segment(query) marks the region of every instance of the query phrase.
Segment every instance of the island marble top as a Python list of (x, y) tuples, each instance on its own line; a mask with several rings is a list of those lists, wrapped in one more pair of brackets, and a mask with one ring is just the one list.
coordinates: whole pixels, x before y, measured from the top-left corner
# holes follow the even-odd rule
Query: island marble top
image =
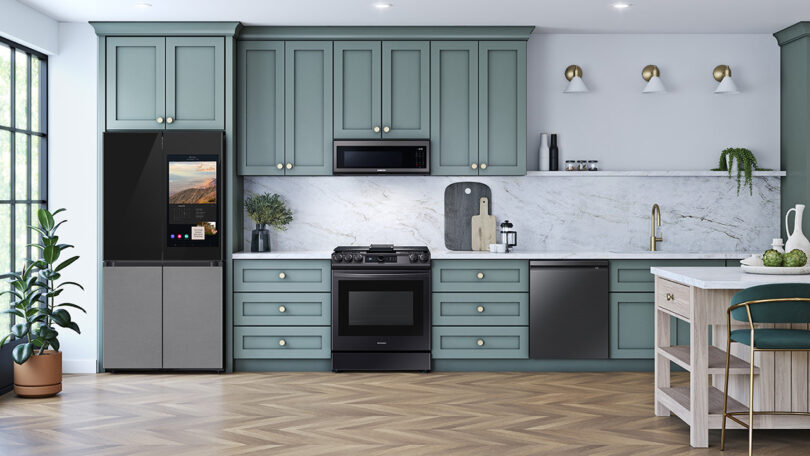
[[(478, 251), (465, 251), (431, 250), (432, 259), (522, 259), (526, 260), (583, 259), (637, 259), (641, 260), (658, 259), (662, 260), (669, 259), (741, 259), (750, 255), (743, 252), (723, 252), (693, 253), (658, 251), (654, 252), (645, 251), (625, 252), (594, 251), (575, 252), (518, 250), (508, 253), (494, 253)], [(233, 259), (330, 259), (332, 251), (275, 251), (258, 253), (248, 252), (239, 252), (231, 254)]]
[(703, 289), (713, 289), (738, 290), (757, 285), (777, 283), (810, 283), (810, 275), (774, 275), (752, 274), (743, 272), (740, 267), (651, 267), (651, 273), (656, 276), (679, 283)]

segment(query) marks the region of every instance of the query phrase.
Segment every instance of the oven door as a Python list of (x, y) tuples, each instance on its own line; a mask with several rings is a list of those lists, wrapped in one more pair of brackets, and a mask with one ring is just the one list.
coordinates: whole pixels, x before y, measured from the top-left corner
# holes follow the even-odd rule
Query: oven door
[(430, 271), (409, 272), (355, 270), (351, 271), (332, 271), (332, 351), (430, 351)]

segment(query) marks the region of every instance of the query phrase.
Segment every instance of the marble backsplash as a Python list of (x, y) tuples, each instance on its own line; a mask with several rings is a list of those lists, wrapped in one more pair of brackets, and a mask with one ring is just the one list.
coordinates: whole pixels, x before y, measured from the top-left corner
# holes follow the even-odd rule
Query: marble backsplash
[[(425, 245), (435, 250), (444, 250), (444, 193), (446, 186), (454, 182), (473, 181), (487, 184), (492, 190), (492, 211), (500, 224), (505, 218), (513, 222), (518, 233), (518, 250), (551, 251), (643, 251), (649, 248), (651, 206), (656, 202), (661, 207), (663, 242), (658, 244), (661, 251), (687, 252), (761, 251), (767, 248), (780, 229), (780, 177), (754, 177), (753, 196), (744, 187), (737, 197), (735, 180), (724, 177), (484, 177), (475, 178), (428, 176), (329, 176), (325, 177), (245, 177), (244, 194), (267, 192), (280, 194), (294, 213), (294, 220), (285, 232), (271, 232), (271, 247), (275, 251), (329, 250), (339, 245), (366, 245), (372, 243), (392, 243), (400, 245)], [(254, 225), (245, 214), (245, 251), (250, 249), (250, 232)]]

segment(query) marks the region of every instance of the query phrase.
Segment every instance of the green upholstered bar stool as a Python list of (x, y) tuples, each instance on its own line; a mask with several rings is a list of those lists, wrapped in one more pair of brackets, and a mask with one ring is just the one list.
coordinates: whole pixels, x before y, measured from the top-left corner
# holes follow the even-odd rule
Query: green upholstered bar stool
[[(724, 450), (726, 418), (731, 419), (749, 430), (749, 455), (752, 455), (753, 427), (753, 416), (766, 414), (810, 415), (808, 412), (770, 411), (754, 411), (753, 399), (754, 379), (754, 353), (760, 351), (810, 351), (810, 330), (755, 328), (758, 323), (772, 324), (777, 323), (810, 323), (810, 284), (786, 283), (755, 286), (736, 293), (732, 298), (727, 313), (728, 334), (721, 444), (721, 450)], [(728, 397), (730, 347), (732, 342), (744, 344), (750, 347), (749, 411), (745, 412), (737, 412), (729, 413), (727, 409)], [(748, 329), (731, 329), (731, 319), (748, 323)], [(748, 415), (748, 424), (734, 415)]]

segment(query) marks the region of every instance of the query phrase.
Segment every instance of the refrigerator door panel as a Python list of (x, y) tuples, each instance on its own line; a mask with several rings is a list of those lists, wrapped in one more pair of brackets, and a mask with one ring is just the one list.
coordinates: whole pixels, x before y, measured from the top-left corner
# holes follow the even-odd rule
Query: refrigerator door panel
[(104, 242), (103, 260), (161, 261), (165, 221), (165, 212), (161, 210), (165, 204), (165, 161), (162, 149), (161, 133), (131, 132), (133, 133), (104, 133), (104, 174), (103, 178)]

